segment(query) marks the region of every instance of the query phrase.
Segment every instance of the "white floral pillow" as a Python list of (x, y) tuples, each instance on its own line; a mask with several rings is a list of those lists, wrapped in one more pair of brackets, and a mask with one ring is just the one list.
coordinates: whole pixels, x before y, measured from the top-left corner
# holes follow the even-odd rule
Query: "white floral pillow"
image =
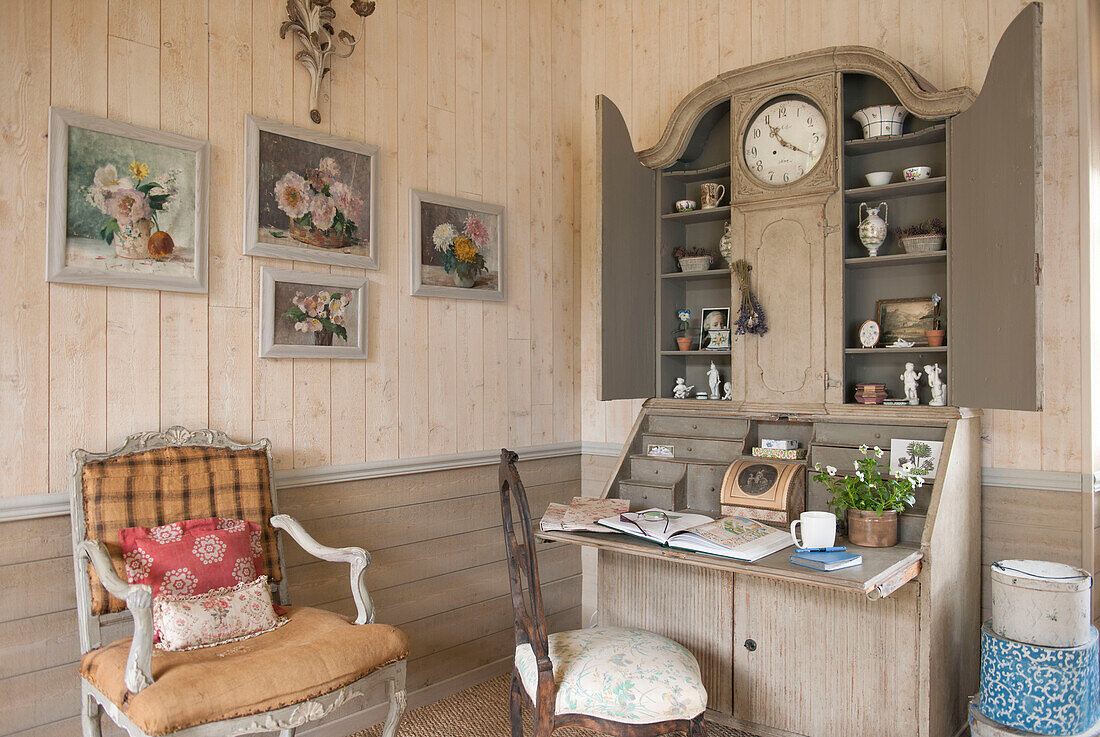
[(288, 619), (277, 615), (274, 609), (267, 577), (261, 576), (251, 581), (197, 595), (182, 595), (162, 594), (154, 597), (153, 613), (154, 625), (160, 637), (159, 647), (164, 650), (175, 651), (189, 650), (243, 639), (272, 630), (287, 623)]

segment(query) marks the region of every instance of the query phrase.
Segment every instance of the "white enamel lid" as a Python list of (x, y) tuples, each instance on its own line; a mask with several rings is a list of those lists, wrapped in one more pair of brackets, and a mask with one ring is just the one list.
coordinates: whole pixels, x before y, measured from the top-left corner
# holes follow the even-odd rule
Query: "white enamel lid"
[(1004, 584), (1036, 590), (1059, 592), (1075, 592), (1089, 590), (1092, 584), (1092, 577), (1087, 571), (1070, 565), (1048, 561), (1015, 559), (994, 562), (991, 566), (991, 574), (994, 580)]

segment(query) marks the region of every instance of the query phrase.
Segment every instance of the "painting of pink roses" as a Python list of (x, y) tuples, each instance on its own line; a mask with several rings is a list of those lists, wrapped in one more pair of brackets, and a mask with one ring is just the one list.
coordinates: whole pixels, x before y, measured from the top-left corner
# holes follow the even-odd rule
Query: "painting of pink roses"
[(127, 287), (200, 292), (206, 290), (206, 176), (207, 146), (205, 142), (58, 108), (50, 108), (50, 154), (48, 280)]
[(376, 191), (378, 148), (367, 144), (249, 116), (246, 120), (246, 183), (245, 250), (247, 254), (363, 268), (377, 268), (374, 208)]

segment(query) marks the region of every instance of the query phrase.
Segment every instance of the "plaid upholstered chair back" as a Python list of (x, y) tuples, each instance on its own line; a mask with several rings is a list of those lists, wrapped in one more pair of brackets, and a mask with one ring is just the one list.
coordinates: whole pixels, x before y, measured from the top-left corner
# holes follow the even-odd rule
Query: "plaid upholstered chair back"
[[(190, 431), (178, 426), (164, 432), (133, 434), (122, 447), (107, 453), (92, 453), (77, 449), (73, 454), (72, 518), (74, 546), (85, 540), (99, 540), (107, 547), (120, 578), (126, 578), (118, 536), (120, 529), (137, 526), (151, 527), (187, 519), (214, 517), (244, 519), (262, 525), (265, 573), (280, 589), (280, 598), (285, 602), (284, 568), (278, 538), (269, 520), (277, 513), (272, 480), (272, 462), (269, 443), (266, 439), (250, 444), (235, 443), (223, 433), (210, 430)], [(82, 620), (125, 609), (125, 602), (109, 595), (83, 557), (77, 563), (78, 606)]]

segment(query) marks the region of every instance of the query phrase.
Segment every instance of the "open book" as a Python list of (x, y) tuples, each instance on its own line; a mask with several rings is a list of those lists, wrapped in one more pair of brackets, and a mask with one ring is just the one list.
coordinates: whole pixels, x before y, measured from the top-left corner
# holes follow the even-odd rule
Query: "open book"
[(629, 509), (629, 499), (609, 499), (576, 497), (567, 505), (550, 503), (540, 521), (540, 529), (544, 531), (580, 531), (605, 533), (609, 531), (597, 523), (601, 518), (625, 512)]
[(726, 517), (714, 520), (704, 515), (672, 512), (655, 508), (636, 512), (629, 512), (599, 520), (599, 524), (617, 531), (655, 541), (667, 546), (750, 562), (760, 559), (794, 544), (789, 533), (750, 519), (738, 517)]

